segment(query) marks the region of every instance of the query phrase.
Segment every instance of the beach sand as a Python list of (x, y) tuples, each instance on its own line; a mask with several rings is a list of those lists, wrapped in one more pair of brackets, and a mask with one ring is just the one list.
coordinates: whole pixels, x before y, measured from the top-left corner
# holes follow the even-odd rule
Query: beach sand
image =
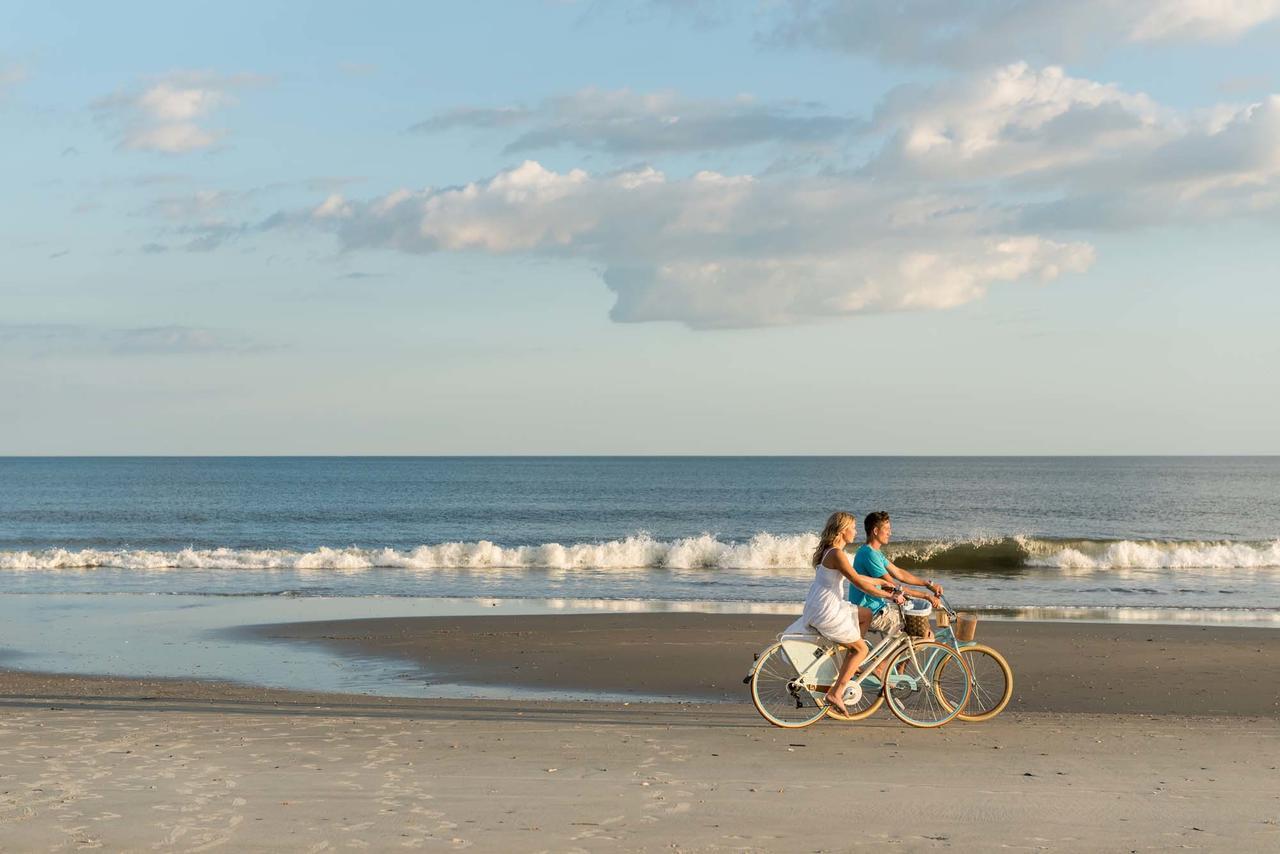
[[(433, 674), (462, 674), (488, 684), (530, 684), (724, 698), (732, 702), (634, 703), (424, 700), (303, 694), (199, 681), (118, 679), (9, 672), (0, 674), (0, 848), (17, 851), (61, 849), (290, 851), (428, 849), (495, 851), (683, 851), (896, 849), (982, 851), (1006, 848), (1059, 851), (1274, 850), (1280, 845), (1279, 633), (1270, 630), (985, 622), (980, 637), (1005, 650), (1017, 673), (1015, 703), (997, 720), (921, 732), (901, 726), (885, 712), (856, 725), (824, 721), (801, 732), (769, 728), (754, 712), (739, 681), (752, 651), (781, 626), (772, 618), (683, 615), (368, 620), (255, 629), (368, 652), (378, 645), (425, 662)], [(686, 671), (717, 674), (710, 690)], [(511, 679), (519, 661), (537, 677)]]
[[(748, 699), (741, 681), (757, 652), (791, 621), (789, 617), (684, 614), (613, 614), (347, 620), (253, 627), (244, 630), (253, 636), (324, 643), (352, 653), (400, 657), (427, 670), (427, 679), (443, 683), (500, 684), (574, 692), (671, 696), (708, 701), (741, 702)], [(1002, 651), (1015, 671), (1015, 693), (1009, 709), (1021, 711), (1206, 715), (1275, 715), (1280, 712), (1280, 630), (1100, 623), (1066, 623), (981, 620), (978, 639)]]

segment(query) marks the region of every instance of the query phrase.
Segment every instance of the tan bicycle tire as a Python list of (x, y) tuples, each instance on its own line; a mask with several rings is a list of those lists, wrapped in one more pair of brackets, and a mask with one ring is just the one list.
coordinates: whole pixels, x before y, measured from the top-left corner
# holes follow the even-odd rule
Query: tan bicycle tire
[[(891, 686), (884, 694), (890, 710), (904, 724), (919, 728), (936, 728), (944, 725), (958, 716), (958, 707), (963, 708), (967, 702), (972, 687), (966, 664), (951, 646), (934, 641), (915, 641), (911, 647), (904, 646), (889, 659), (889, 673), (900, 673), (900, 678), (927, 679), (934, 687), (909, 689), (906, 698), (924, 702), (944, 713), (927, 718), (913, 714), (904, 702), (904, 696), (898, 693), (901, 688), (891, 679), (885, 681)], [(943, 662), (954, 660), (956, 666), (962, 670), (964, 677), (958, 684), (964, 688), (954, 704), (948, 700), (938, 684), (937, 673), (943, 670), (939, 664), (932, 675), (917, 669), (916, 664), (922, 656), (928, 662), (933, 655), (941, 656)]]
[(753, 704), (756, 710), (767, 722), (776, 727), (790, 729), (800, 729), (811, 725), (824, 717), (829, 706), (818, 706), (816, 714), (804, 720), (790, 721), (782, 719), (770, 713), (766, 708), (766, 704), (759, 695), (759, 684), (760, 676), (774, 655), (780, 653), (785, 656), (781, 643), (775, 643), (766, 649), (761, 655), (752, 673), (750, 684), (750, 691)]
[[(994, 718), (1004, 710), (1011, 698), (1013, 689), (1013, 675), (1012, 670), (1006, 659), (996, 650), (984, 644), (972, 644), (960, 648), (960, 654), (966, 658), (965, 663), (970, 666), (971, 675), (976, 674), (968, 659), (970, 655), (984, 655), (989, 657), (996, 663), (1004, 677), (1004, 690), (995, 704), (976, 713), (969, 711), (977, 697), (976, 683), (970, 694), (970, 698), (967, 705), (956, 717), (964, 722), (982, 722)], [(940, 674), (948, 665), (950, 660), (944, 660), (938, 669)]]

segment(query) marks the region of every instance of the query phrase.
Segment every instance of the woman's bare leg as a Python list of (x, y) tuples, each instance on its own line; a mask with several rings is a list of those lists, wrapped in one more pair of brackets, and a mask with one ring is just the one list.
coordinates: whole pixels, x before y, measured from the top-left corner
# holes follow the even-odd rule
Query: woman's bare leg
[(825, 695), (825, 700), (843, 714), (848, 714), (843, 702), (843, 694), (856, 669), (865, 659), (869, 650), (865, 641), (860, 640), (846, 646), (846, 654), (836, 681)]

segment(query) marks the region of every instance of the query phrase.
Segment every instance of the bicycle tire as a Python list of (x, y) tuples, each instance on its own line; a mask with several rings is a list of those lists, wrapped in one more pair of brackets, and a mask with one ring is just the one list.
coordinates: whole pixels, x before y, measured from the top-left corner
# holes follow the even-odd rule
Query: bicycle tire
[[(957, 718), (966, 722), (980, 722), (992, 719), (1004, 710), (1011, 698), (1013, 689), (1013, 674), (1007, 660), (996, 650), (984, 644), (974, 644), (960, 648), (960, 655), (969, 669), (972, 682), (970, 697), (965, 707), (957, 714)], [(945, 660), (938, 667), (939, 675), (952, 662)]]
[(758, 713), (773, 726), (790, 729), (804, 728), (820, 720), (827, 712), (829, 706), (814, 699), (809, 691), (803, 688), (796, 689), (794, 685), (800, 673), (792, 663), (781, 643), (775, 643), (762, 654), (752, 674), (750, 685), (752, 701)]
[[(941, 726), (955, 718), (968, 701), (971, 685), (967, 665), (951, 647), (934, 641), (917, 641), (895, 653), (890, 662), (889, 671), (891, 675), (885, 695), (890, 711), (904, 723), (917, 728), (933, 728)], [(945, 682), (937, 678), (939, 674), (945, 672), (947, 676)], [(952, 669), (948, 671), (948, 661)]]

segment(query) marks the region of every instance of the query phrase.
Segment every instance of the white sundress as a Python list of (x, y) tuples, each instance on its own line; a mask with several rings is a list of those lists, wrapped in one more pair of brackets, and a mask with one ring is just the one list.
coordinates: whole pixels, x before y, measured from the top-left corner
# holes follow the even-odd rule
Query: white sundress
[[(825, 567), (821, 560), (815, 569), (815, 577), (806, 596), (802, 616), (798, 622), (813, 629), (825, 637), (840, 644), (851, 644), (861, 639), (857, 606), (848, 601), (848, 581), (840, 571)], [(821, 559), (825, 562), (826, 552)]]

